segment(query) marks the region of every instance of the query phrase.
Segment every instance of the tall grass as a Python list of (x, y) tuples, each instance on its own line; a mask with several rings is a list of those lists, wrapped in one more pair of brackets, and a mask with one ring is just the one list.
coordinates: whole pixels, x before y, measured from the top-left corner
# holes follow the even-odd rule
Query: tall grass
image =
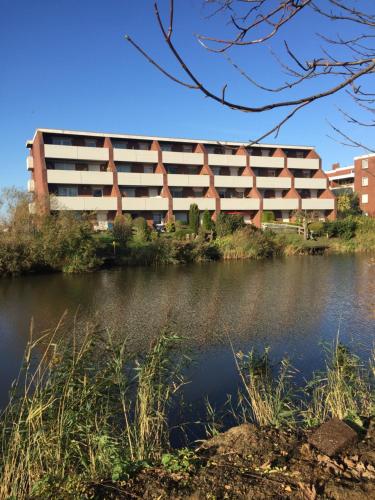
[(0, 465), (0, 498), (64, 498), (85, 496), (87, 485), (103, 481), (124, 479), (140, 464), (158, 459), (168, 447), (167, 411), (173, 395), (183, 383), (172, 352), (179, 339), (167, 330), (163, 331), (142, 360), (137, 360), (127, 351), (126, 342), (116, 342), (110, 332), (100, 331), (94, 325), (74, 326), (70, 342), (64, 339), (63, 323), (36, 340), (31, 336), (25, 355), (24, 366), (12, 390), (11, 399), (1, 418), (0, 429), (1, 450)]

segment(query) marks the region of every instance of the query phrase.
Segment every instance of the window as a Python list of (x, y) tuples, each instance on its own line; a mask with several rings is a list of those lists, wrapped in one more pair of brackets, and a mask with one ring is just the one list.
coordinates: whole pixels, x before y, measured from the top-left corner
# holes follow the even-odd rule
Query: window
[(305, 178), (310, 178), (310, 171), (308, 170), (302, 170), (302, 177)]
[(52, 137), (52, 144), (57, 145), (72, 145), (72, 139), (68, 137)]
[(155, 197), (159, 196), (159, 192), (158, 188), (149, 188), (149, 197)]
[(188, 221), (188, 214), (185, 212), (176, 212), (175, 215), (175, 219), (176, 221), (180, 221), (184, 224), (186, 224)]
[(179, 168), (177, 166), (173, 165), (168, 165), (167, 168), (167, 173), (170, 174), (178, 174), (179, 172)]
[(78, 194), (78, 187), (76, 186), (58, 186), (58, 190), (57, 195), (60, 196), (77, 196)]
[(268, 176), (271, 177), (276, 177), (276, 171), (273, 169), (269, 169), (268, 172)]
[(102, 197), (103, 195), (103, 188), (101, 188), (93, 187), (92, 190), (92, 196), (95, 197)]
[(144, 168), (144, 173), (152, 173), (154, 172), (153, 165), (145, 165)]
[(94, 138), (85, 138), (84, 142), (86, 147), (96, 147), (97, 145), (96, 139)]
[(235, 195), (236, 193), (235, 197), (238, 198), (244, 198), (245, 196), (245, 190), (242, 188), (236, 188), (235, 191)]
[(186, 153), (191, 153), (193, 151), (193, 147), (191, 145), (187, 144), (183, 144), (182, 147), (182, 151)]
[(226, 147), (224, 150), (224, 154), (228, 155), (232, 155), (233, 153), (233, 152), (232, 148), (230, 148)]
[(220, 189), (218, 192), (220, 198), (225, 198), (229, 197), (229, 193), (228, 193), (227, 189), (223, 188), (225, 189)]
[(148, 143), (144, 142), (140, 142), (138, 146), (138, 149), (143, 150), (148, 150), (149, 148), (149, 147)]
[(123, 173), (127, 173), (131, 172), (131, 165), (118, 165), (117, 168), (117, 172)]
[(362, 186), (364, 187), (368, 186), (368, 177), (363, 177), (362, 180)]
[(266, 157), (270, 156), (270, 150), (268, 149), (261, 149), (261, 155), (262, 157)]
[(193, 190), (195, 198), (196, 197), (203, 197), (203, 188), (198, 187), (194, 187)]
[(362, 202), (362, 204), (367, 204), (368, 202), (368, 194), (362, 194), (361, 200)]
[(177, 198), (182, 198), (183, 196), (183, 188), (175, 187), (173, 188), (170, 189), (170, 190), (172, 197)]
[(362, 169), (367, 169), (368, 167), (368, 159), (363, 159), (362, 162)]
[(162, 151), (172, 151), (172, 147), (171, 144), (162, 144), (161, 147)]
[(213, 175), (220, 175), (221, 168), (219, 167), (211, 167), (211, 169), (213, 173)]
[(295, 157), (298, 158), (304, 158), (304, 152), (302, 151), (297, 150), (295, 153)]
[(58, 170), (75, 170), (76, 165), (73, 163), (66, 163), (59, 162), (55, 163), (55, 169)]
[(238, 176), (239, 174), (239, 169), (237, 168), (231, 168), (229, 169), (230, 171), (230, 176)]
[(153, 213), (152, 215), (153, 223), (156, 224), (161, 224), (162, 222), (162, 214), (160, 213)]
[(118, 142), (114, 142), (113, 145), (114, 148), (123, 149), (127, 149), (127, 142), (123, 141), (116, 141)]
[(121, 190), (122, 196), (127, 197), (135, 197), (135, 188), (124, 188)]
[(88, 167), (88, 171), (96, 171), (96, 172), (100, 171), (100, 165), (98, 164), (89, 164)]

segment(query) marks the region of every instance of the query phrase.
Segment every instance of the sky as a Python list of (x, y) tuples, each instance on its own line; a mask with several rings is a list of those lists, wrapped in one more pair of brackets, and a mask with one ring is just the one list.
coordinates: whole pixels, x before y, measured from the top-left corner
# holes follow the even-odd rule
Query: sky
[[(137, 53), (124, 38), (127, 33), (179, 77), (184, 77), (165, 45), (155, 22), (152, 0), (0, 0), (0, 58), (1, 64), (0, 87), (0, 188), (13, 185), (25, 189), (27, 180), (25, 142), (32, 137), (37, 127), (102, 132), (241, 141), (247, 141), (258, 137), (273, 126), (285, 113), (247, 114), (228, 109), (193, 90), (180, 86), (166, 78)], [(208, 17), (210, 10), (202, 6), (202, 0), (176, 0), (174, 41), (193, 69), (211, 89), (217, 92), (227, 83), (227, 97), (246, 104), (258, 104), (276, 100), (278, 95), (261, 93), (236, 71), (223, 56), (208, 52), (197, 43), (194, 33), (217, 34), (230, 34), (230, 28), (220, 16)], [(350, 109), (351, 104), (343, 92), (323, 101), (317, 102), (304, 110), (282, 128), (277, 138), (270, 136), (263, 142), (271, 143), (313, 145), (323, 159), (323, 168), (328, 169), (336, 160), (343, 165), (351, 164), (353, 157), (364, 153), (360, 150), (344, 147), (328, 137), (332, 132), (327, 121), (342, 125), (343, 120), (336, 107)], [(331, 21), (317, 20), (312, 13), (305, 13), (298, 23), (291, 25), (274, 40), (272, 47), (279, 55), (283, 56), (283, 40), (287, 39), (301, 58), (313, 57), (318, 47), (312, 36), (319, 29), (333, 35), (340, 26)], [(270, 55), (269, 46), (232, 50), (229, 56), (264, 85), (274, 85), (287, 79)], [(364, 142), (371, 139), (371, 129), (362, 129), (359, 136)], [(319, 87), (313, 82), (303, 87), (308, 92), (315, 92)], [(168, 4), (168, 0), (159, 0), (163, 14)]]

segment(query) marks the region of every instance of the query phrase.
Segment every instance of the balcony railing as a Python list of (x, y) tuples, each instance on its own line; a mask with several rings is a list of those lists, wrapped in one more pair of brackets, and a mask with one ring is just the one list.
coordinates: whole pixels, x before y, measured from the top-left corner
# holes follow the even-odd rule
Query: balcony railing
[(64, 159), (78, 160), (101, 161), (109, 161), (109, 150), (105, 148), (90, 147), (76, 146), (54, 145), (48, 144), (44, 144), (45, 158)]
[(66, 170), (47, 170), (47, 177), (48, 183), (59, 184), (75, 184), (98, 185), (113, 185), (113, 172), (80, 171)]

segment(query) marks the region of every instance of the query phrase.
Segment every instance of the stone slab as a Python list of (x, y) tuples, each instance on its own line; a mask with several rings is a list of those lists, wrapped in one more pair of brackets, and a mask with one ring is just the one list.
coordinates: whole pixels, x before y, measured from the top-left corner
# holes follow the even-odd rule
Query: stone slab
[(308, 439), (309, 443), (316, 447), (321, 452), (329, 456), (333, 456), (357, 442), (358, 438), (358, 434), (349, 426), (344, 422), (337, 418), (333, 418), (323, 424), (312, 433)]

